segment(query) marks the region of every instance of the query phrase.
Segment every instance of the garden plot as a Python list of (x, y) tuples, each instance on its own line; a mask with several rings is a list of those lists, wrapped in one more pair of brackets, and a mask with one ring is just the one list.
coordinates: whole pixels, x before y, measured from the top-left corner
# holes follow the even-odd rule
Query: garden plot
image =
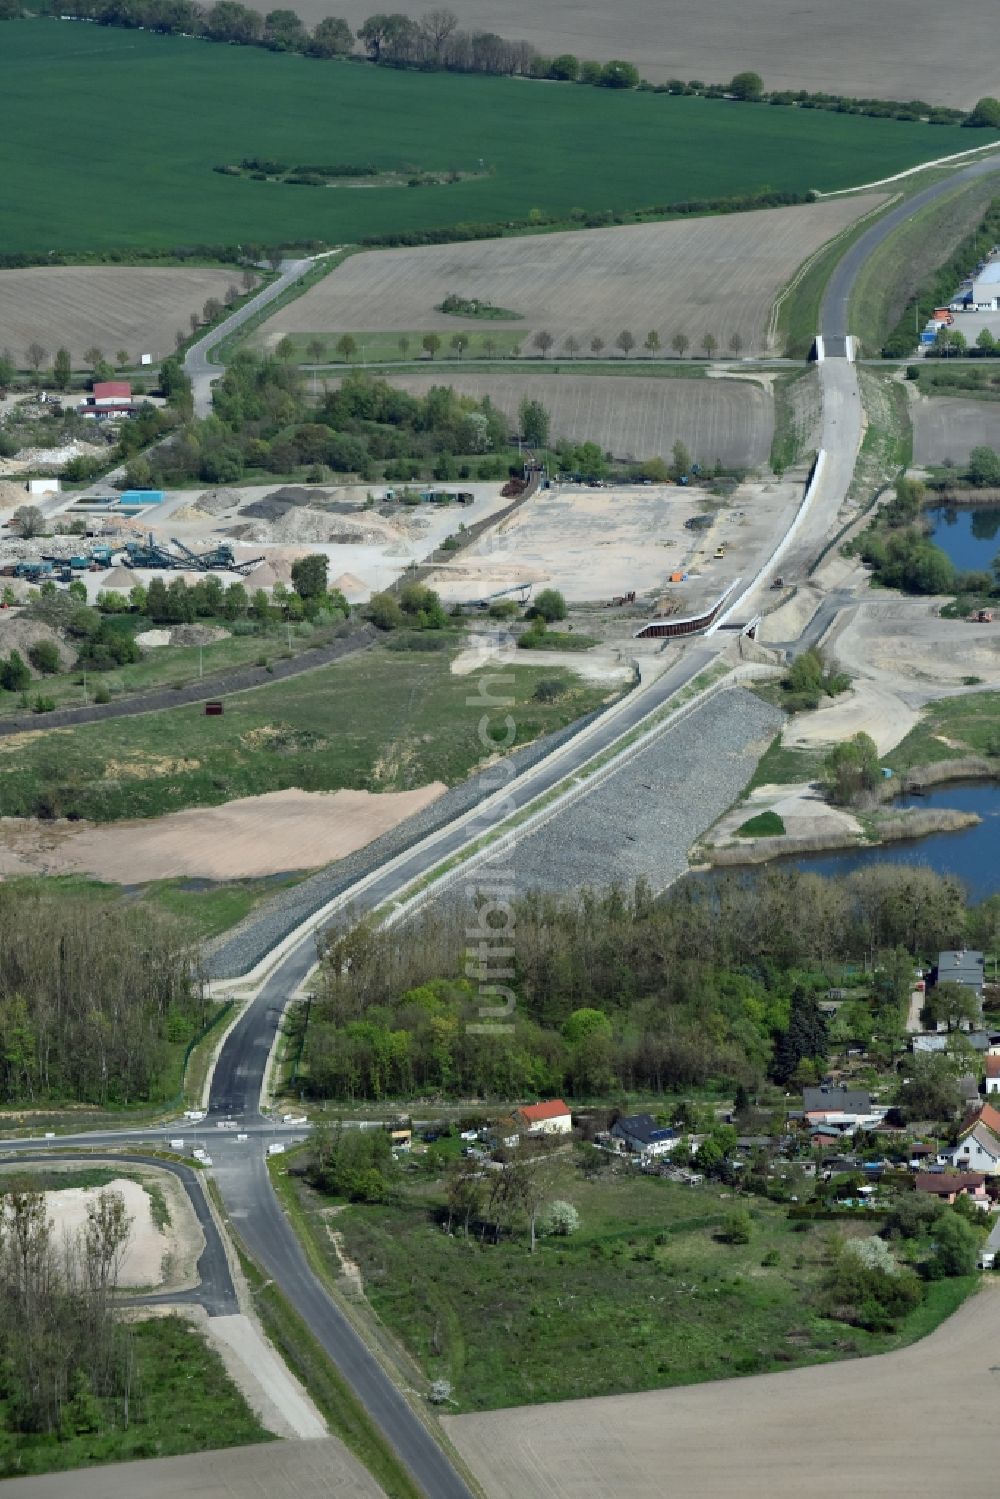
[(914, 463), (920, 465), (939, 465), (949, 461), (962, 465), (967, 463), (972, 449), (980, 444), (1000, 449), (1000, 402), (985, 400), (944, 397), (918, 397), (910, 404), (914, 438)]
[[(486, 396), (516, 424), (521, 400), (539, 400), (549, 412), (552, 438), (578, 443), (592, 441), (618, 459), (643, 460), (658, 456), (669, 460), (674, 443), (680, 440), (705, 468), (719, 461), (726, 466), (754, 469), (767, 463), (774, 426), (773, 397), (763, 385), (749, 380), (653, 379), (636, 376), (510, 373), (449, 374), (446, 381), (459, 392), (480, 400)], [(441, 374), (418, 374), (398, 377), (392, 382), (420, 396), (442, 381)]]
[[(499, 527), (487, 533), (455, 563), (434, 573), (429, 581), (446, 604), (478, 598), (522, 583), (559, 589), (570, 602), (597, 601), (632, 591), (655, 600), (664, 599), (663, 612), (689, 614), (714, 601), (735, 576), (753, 577), (790, 522), (800, 497), (797, 485), (776, 482), (742, 485), (724, 505), (706, 491), (665, 485), (604, 489), (570, 487), (540, 492)], [(705, 531), (689, 531), (684, 523), (697, 514), (713, 514), (713, 524)], [(684, 581), (669, 583), (672, 572), (686, 573)], [(718, 560), (713, 553), (724, 542), (725, 556)]]
[[(875, 194), (781, 209), (518, 238), (372, 252), (354, 256), (264, 324), (254, 342), (273, 348), (285, 334), (406, 330), (516, 330), (523, 336), (522, 353), (534, 352), (531, 335), (544, 328), (559, 344), (571, 334), (588, 350), (591, 338), (602, 338), (611, 354), (620, 331), (629, 329), (640, 346), (651, 328), (656, 329), (666, 350), (677, 332), (686, 336), (694, 353), (709, 333), (723, 350), (735, 334), (744, 353), (769, 353), (768, 321), (775, 296), (809, 255), (883, 199)], [(522, 315), (516, 324), (449, 316), (435, 310), (449, 292), (488, 300)]]
[(156, 361), (174, 352), (176, 331), (190, 332), (190, 319), (210, 297), (222, 300), (231, 286), (239, 284), (239, 272), (223, 269), (193, 268), (63, 267), (0, 270), (0, 347), (10, 347), (16, 362), (24, 365), (27, 346), (37, 342), (45, 351), (49, 364), (57, 348), (68, 348), (75, 365), (84, 365), (85, 351), (97, 347), (112, 360), (120, 349), (128, 353), (131, 363), (138, 363), (139, 353), (149, 353)]

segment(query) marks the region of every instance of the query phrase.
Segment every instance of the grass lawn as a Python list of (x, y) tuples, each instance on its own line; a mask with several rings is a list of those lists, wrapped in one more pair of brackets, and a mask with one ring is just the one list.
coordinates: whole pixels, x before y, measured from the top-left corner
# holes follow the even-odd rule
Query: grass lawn
[[(208, 718), (198, 705), (0, 740), (0, 805), (6, 815), (33, 815), (42, 795), (62, 813), (103, 821), (149, 816), (292, 787), (318, 791), (352, 788), (376, 791), (410, 789), (438, 779), (452, 785), (465, 777), (485, 755), (478, 733), (484, 710), (476, 695), (476, 674), (457, 678), (449, 672), (451, 651), (395, 650), (382, 645), (291, 680), (227, 697), (224, 717)], [(590, 711), (607, 697), (604, 691), (573, 682), (553, 703), (534, 700), (536, 683), (551, 676), (551, 669), (521, 667), (502, 683), (516, 726), (517, 747)], [(505, 709), (495, 710), (497, 742), (506, 738)]]
[[(426, 73), (312, 59), (131, 30), (37, 19), (5, 23), (0, 74), (4, 111), (5, 252), (178, 246), (314, 240), (338, 245), (381, 233), (527, 217), (532, 208), (565, 216), (573, 209), (613, 211), (771, 189), (800, 191), (849, 187), (988, 140), (987, 132), (888, 120), (501, 78)], [(311, 188), (219, 175), (211, 167), (261, 153), (293, 164), (325, 159), (333, 141), (346, 161), (371, 161), (381, 168), (477, 173), (451, 185)], [(108, 151), (106, 110), (94, 107), (94, 99), (113, 99), (116, 115), (130, 125)], [(122, 196), (122, 183), (142, 181), (141, 212)], [(47, 107), (37, 108), (43, 79)]]
[(128, 1427), (112, 1426), (101, 1432), (63, 1438), (6, 1434), (0, 1449), (0, 1478), (73, 1469), (94, 1464), (151, 1458), (272, 1440), (271, 1435), (263, 1429), (226, 1372), (220, 1356), (206, 1344), (200, 1333), (176, 1316), (143, 1321), (134, 1328), (135, 1380)]
[(777, 836), (785, 835), (786, 828), (779, 814), (773, 811), (766, 811), (751, 818), (739, 827), (737, 831), (738, 836), (751, 838)]
[[(799, 1231), (785, 1209), (754, 1196), (743, 1200), (754, 1222), (748, 1245), (722, 1243), (718, 1228), (735, 1203), (716, 1183), (693, 1188), (625, 1170), (589, 1181), (569, 1159), (551, 1194), (574, 1203), (582, 1224), (571, 1238), (543, 1239), (532, 1256), (524, 1234), (496, 1245), (442, 1233), (438, 1216), (443, 1203), (442, 1179), (429, 1179), (415, 1163), (398, 1205), (351, 1207), (336, 1215), (349, 1254), (360, 1264), (369, 1299), (377, 1314), (429, 1377), (450, 1379), (458, 1410), (475, 1410), (667, 1387), (883, 1351), (929, 1332), (974, 1287), (976, 1278), (930, 1286), (927, 1300), (895, 1333), (878, 1336), (823, 1317), (814, 1300), (838, 1235), (870, 1232), (878, 1222), (816, 1222)], [(306, 1190), (306, 1215), (317, 1251), (324, 1254), (320, 1199)]]
[(782, 747), (780, 734), (775, 737), (762, 757), (747, 787), (748, 792), (760, 786), (771, 784), (786, 784), (811, 781), (818, 777), (822, 768), (823, 752)]
[(887, 763), (898, 772), (935, 762), (960, 758), (964, 755), (995, 755), (1000, 747), (1000, 692), (983, 692), (931, 703), (925, 711), (921, 721), (887, 757)]

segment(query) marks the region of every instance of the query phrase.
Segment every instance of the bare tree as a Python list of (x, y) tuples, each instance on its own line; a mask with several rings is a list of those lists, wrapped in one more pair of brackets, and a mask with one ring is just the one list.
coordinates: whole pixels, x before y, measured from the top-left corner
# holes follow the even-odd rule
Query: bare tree
[(564, 341), (564, 348), (571, 358), (577, 357), (580, 347), (580, 342), (574, 335), (569, 334)]
[(594, 336), (590, 342), (590, 348), (593, 355), (599, 356), (605, 346), (605, 342), (601, 336)]
[(689, 346), (690, 341), (688, 337), (685, 333), (679, 331), (673, 335), (671, 342), (672, 347), (678, 357), (683, 358), (686, 351)]
[(241, 295), (239, 286), (235, 283), (231, 283), (226, 292), (224, 298), (225, 305), (231, 308)]
[(203, 308), (202, 315), (206, 323), (214, 322), (222, 313), (224, 309), (222, 303), (216, 297), (210, 297), (205, 302)]
[(196, 332), (200, 326), (200, 319), (197, 312), (192, 312), (189, 317), (189, 322), (192, 333)]
[(469, 342), (469, 336), (465, 331), (460, 331), (451, 336), (449, 343), (451, 348), (455, 351), (456, 357), (461, 358)]
[(257, 283), (257, 273), (251, 267), (246, 267), (243, 271), (241, 277), (242, 286), (244, 293), (248, 293), (254, 289)]
[(729, 339), (729, 347), (734, 356), (739, 357), (743, 346), (743, 341), (739, 332), (734, 332)]
[(84, 351), (84, 359), (86, 363), (92, 370), (104, 361), (103, 351), (98, 347), (92, 346)]
[(706, 355), (710, 359), (712, 358), (718, 345), (715, 335), (709, 332), (703, 336), (702, 345)]
[(182, 329), (175, 330), (174, 339), (176, 348), (180, 349), (187, 340), (188, 334)]
[(406, 360), (410, 346), (410, 340), (408, 336), (404, 334), (399, 337), (398, 341), (398, 345), (402, 359)]
[(33, 341), (28, 347), (26, 351), (26, 361), (36, 373), (47, 360), (47, 352), (37, 341)]
[(488, 358), (494, 358), (497, 348), (496, 340), (491, 336), (487, 336), (484, 340), (483, 347)]
[(533, 344), (538, 348), (543, 357), (548, 353), (554, 342), (553, 336), (548, 331), (543, 329), (535, 333), (532, 340)]
[(458, 27), (458, 17), (446, 7), (428, 11), (421, 19), (420, 28), (426, 41), (431, 56), (435, 62), (440, 63), (446, 45)]
[(635, 345), (635, 338), (629, 329), (623, 329), (616, 338), (616, 346), (621, 350), (623, 357), (627, 357), (632, 349)]

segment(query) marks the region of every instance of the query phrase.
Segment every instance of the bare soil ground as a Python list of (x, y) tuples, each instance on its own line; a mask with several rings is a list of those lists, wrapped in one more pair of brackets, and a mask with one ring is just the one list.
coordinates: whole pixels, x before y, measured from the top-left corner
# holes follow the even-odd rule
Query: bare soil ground
[[(744, 353), (767, 353), (767, 324), (774, 297), (808, 255), (882, 200), (875, 194), (767, 211), (518, 238), (372, 252), (354, 256), (264, 324), (254, 341), (272, 347), (287, 333), (414, 330), (515, 329), (527, 354), (532, 333), (544, 328), (559, 342), (571, 333), (587, 348), (594, 335), (604, 338), (609, 352), (620, 331), (628, 327), (641, 345), (649, 329), (657, 329), (666, 348), (675, 333), (686, 333), (695, 351), (706, 333), (714, 334), (721, 349), (738, 333)], [(448, 292), (486, 299), (520, 314), (524, 321), (492, 324), (438, 313), (435, 309)]]
[[(816, 4), (797, 8), (779, 0), (714, 0), (708, 4), (695, 0), (627, 0), (612, 8), (591, 0), (549, 0), (543, 7), (519, 0), (492, 5), (486, 0), (458, 0), (454, 8), (462, 27), (528, 41), (547, 57), (568, 51), (584, 58), (622, 58), (635, 63), (644, 77), (656, 83), (675, 77), (722, 83), (744, 68), (758, 71), (769, 89), (805, 89), (969, 106), (985, 94), (995, 93), (1000, 53), (988, 0), (954, 0), (946, 9), (926, 0), (844, 0), (834, 9)], [(362, 0), (300, 0), (296, 8), (310, 23), (327, 14), (343, 15), (355, 30), (369, 13)], [(425, 11), (425, 0), (402, 0), (401, 11), (418, 20)]]
[[(487, 533), (462, 556), (462, 561), (431, 576), (431, 583), (446, 603), (474, 598), (522, 582), (557, 588), (571, 601), (600, 601), (631, 591), (665, 601), (664, 612), (694, 613), (703, 601), (713, 601), (735, 576), (753, 576), (800, 499), (798, 485), (776, 482), (742, 485), (722, 507), (704, 490), (665, 486), (594, 490), (571, 485), (538, 494), (498, 528)], [(710, 530), (694, 532), (685, 528), (686, 519), (716, 509), (716, 517)], [(674, 570), (688, 574), (685, 581), (672, 584), (667, 581)], [(714, 551), (720, 541), (726, 544), (726, 557), (716, 561)]]
[(263, 1424), (278, 1436), (312, 1440), (324, 1439), (328, 1434), (327, 1427), (315, 1405), (250, 1317), (240, 1314), (210, 1318), (198, 1307), (194, 1319), (223, 1358), (227, 1371)]
[(366, 791), (308, 792), (292, 789), (233, 801), (221, 807), (192, 809), (151, 820), (101, 827), (69, 822), (41, 823), (25, 819), (0, 819), (0, 877), (24, 874), (86, 873), (103, 880), (129, 885), (182, 876), (220, 880), (250, 878), (322, 866), (361, 847), (431, 802), (446, 789), (439, 782), (415, 790), (374, 795)]
[[(444, 379), (458, 391), (481, 400), (485, 395), (515, 422), (521, 400), (538, 399), (550, 414), (552, 436), (579, 443), (591, 440), (620, 459), (644, 460), (657, 456), (669, 459), (675, 441), (682, 441), (695, 459), (710, 468), (717, 461), (754, 470), (767, 462), (774, 424), (772, 396), (761, 384), (743, 379), (689, 380), (566, 374), (539, 374), (512, 372), (445, 375)], [(443, 371), (395, 377), (393, 383), (420, 395), (443, 382)]]
[(469, 645), (453, 659), (450, 669), (454, 675), (466, 675), (485, 666), (498, 667), (502, 662), (504, 669), (510, 666), (548, 667), (572, 672), (587, 681), (619, 687), (633, 677), (632, 669), (623, 661), (623, 651), (613, 648), (597, 648), (584, 652), (549, 650), (520, 651), (514, 643), (497, 648), (493, 638), (471, 635)]
[(911, 402), (911, 417), (913, 426), (914, 464), (942, 464), (948, 459), (962, 465), (967, 462), (972, 448), (981, 445), (1000, 447), (1000, 403), (972, 399), (968, 400), (948, 397), (919, 397)]
[[(133, 1220), (130, 1239), (124, 1255), (118, 1283), (123, 1287), (158, 1287), (163, 1279), (163, 1260), (169, 1246), (168, 1238), (153, 1222), (149, 1196), (140, 1184), (128, 1178), (119, 1178), (110, 1183), (107, 1189), (118, 1193), (123, 1197), (127, 1214)], [(85, 1226), (89, 1207), (96, 1201), (100, 1189), (69, 1187), (45, 1193), (45, 1209), (52, 1223), (57, 1241), (66, 1233), (75, 1238)]]
[(957, 1456), (951, 1444), (927, 1436), (940, 1429), (940, 1410), (962, 1407), (995, 1379), (997, 1341), (1000, 1336), (1000, 1288), (989, 1284), (927, 1338), (903, 1350), (881, 1356), (666, 1391), (444, 1418), (449, 1436), (481, 1482), (489, 1499), (577, 1499), (584, 1495), (612, 1494), (624, 1499), (729, 1499), (736, 1490), (752, 1499), (796, 1499), (805, 1491), (819, 1499), (840, 1499), (845, 1493), (869, 1499), (975, 1499), (992, 1482), (1000, 1452), (1000, 1434), (988, 1427)]
[(84, 351), (95, 346), (111, 359), (122, 348), (137, 363), (140, 352), (152, 354), (154, 361), (174, 352), (176, 330), (190, 333), (189, 314), (200, 313), (208, 297), (222, 299), (230, 286), (240, 282), (233, 270), (190, 267), (59, 267), (0, 270), (0, 347), (9, 347), (20, 364), (28, 345), (37, 341), (46, 351), (50, 360), (56, 349), (67, 347), (75, 365), (84, 365)]
[(69, 1474), (57, 1473), (7, 1481), (5, 1492), (15, 1499), (63, 1499), (71, 1492), (74, 1499), (184, 1499), (322, 1499), (384, 1499), (383, 1491), (337, 1438), (313, 1441), (280, 1441), (258, 1445), (81, 1469)]

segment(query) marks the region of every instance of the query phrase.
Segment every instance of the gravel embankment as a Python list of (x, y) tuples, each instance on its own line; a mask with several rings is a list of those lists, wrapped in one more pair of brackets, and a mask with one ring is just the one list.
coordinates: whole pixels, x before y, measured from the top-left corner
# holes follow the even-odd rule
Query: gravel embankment
[[(494, 782), (485, 784), (478, 774), (452, 788), (420, 812), (356, 852), (326, 867), (292, 888), (277, 893), (234, 928), (205, 946), (203, 967), (207, 977), (213, 979), (234, 978), (250, 970), (301, 923), (364, 876), (468, 810), (496, 788)], [(512, 753), (509, 759), (518, 773), (525, 771), (607, 709), (604, 704), (589, 715)]]
[[(593, 791), (518, 840), (502, 867), (511, 870), (518, 893), (534, 887), (560, 892), (615, 883), (629, 886), (642, 877), (660, 891), (688, 869), (688, 849), (732, 804), (748, 782), (759, 759), (783, 721), (782, 713), (742, 688), (720, 694), (659, 737)], [(484, 877), (491, 866), (483, 865), (479, 877)]]

